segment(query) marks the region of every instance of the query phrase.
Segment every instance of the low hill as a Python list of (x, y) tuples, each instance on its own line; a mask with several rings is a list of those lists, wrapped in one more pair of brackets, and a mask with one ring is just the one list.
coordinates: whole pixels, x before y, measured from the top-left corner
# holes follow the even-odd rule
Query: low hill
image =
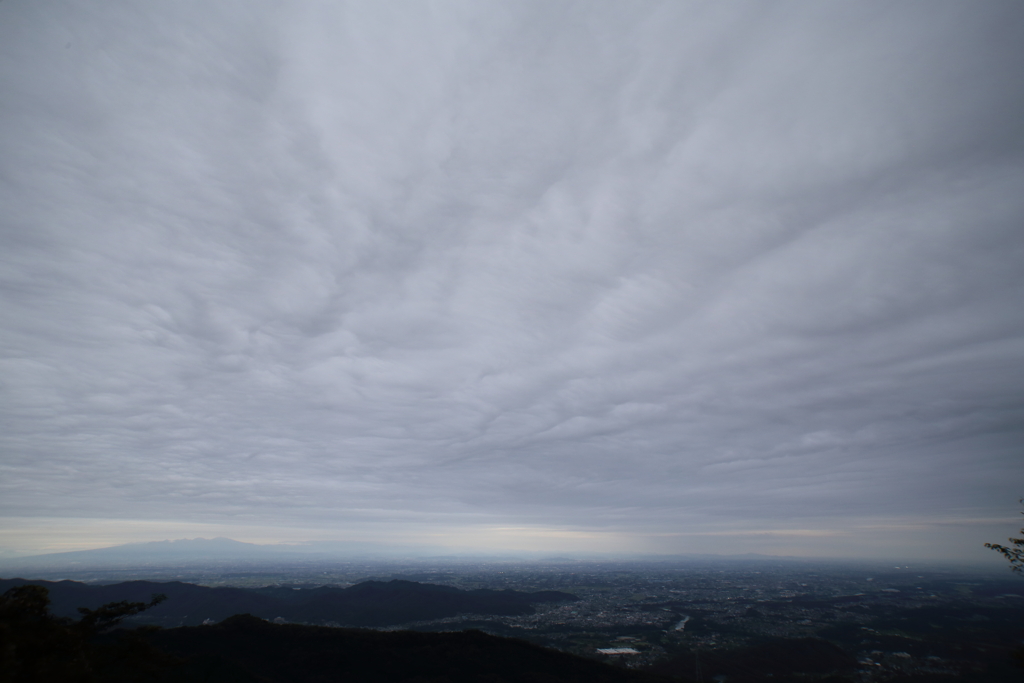
[(106, 603), (123, 601), (146, 602), (155, 594), (164, 594), (169, 599), (139, 616), (138, 621), (163, 626), (199, 625), (208, 619), (216, 622), (243, 612), (267, 619), (282, 618), (287, 621), (317, 624), (329, 623), (347, 626), (379, 627), (455, 616), (459, 614), (516, 615), (533, 613), (533, 604), (578, 600), (573, 594), (554, 591), (530, 593), (508, 590), (462, 590), (452, 587), (398, 580), (386, 582), (368, 581), (346, 588), (328, 586), (312, 589), (295, 589), (288, 587), (271, 587), (260, 589), (214, 588), (179, 582), (134, 581), (102, 586), (91, 585), (73, 581), (30, 581), (22, 579), (0, 580), (0, 594), (15, 586), (29, 584), (44, 586), (49, 592), (52, 613), (57, 616), (78, 617), (78, 606), (94, 609)]
[(183, 659), (185, 663), (165, 676), (164, 683), (211, 680), (239, 683), (311, 683), (323, 681), (359, 681), (363, 683), (657, 683), (668, 680), (653, 675), (622, 669), (513, 639), (491, 636), (478, 631), (427, 633), (408, 631), (391, 632), (273, 624), (249, 615), (238, 615), (216, 625), (160, 630), (150, 636), (152, 644)]

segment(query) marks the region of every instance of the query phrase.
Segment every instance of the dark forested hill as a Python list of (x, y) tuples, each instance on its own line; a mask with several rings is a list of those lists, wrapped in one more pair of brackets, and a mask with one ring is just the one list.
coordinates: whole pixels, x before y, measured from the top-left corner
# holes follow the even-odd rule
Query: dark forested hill
[(100, 586), (71, 581), (50, 582), (10, 579), (0, 581), (0, 594), (12, 587), (28, 583), (44, 586), (49, 590), (52, 613), (58, 616), (78, 617), (77, 607), (95, 608), (107, 603), (121, 601), (148, 601), (153, 594), (165, 594), (168, 600), (145, 612), (140, 621), (165, 626), (198, 625), (207, 620), (219, 621), (236, 614), (246, 613), (269, 619), (280, 617), (288, 621), (321, 624), (330, 622), (348, 626), (383, 626), (448, 617), (463, 613), (498, 615), (530, 614), (535, 603), (577, 600), (572, 594), (553, 591), (530, 593), (511, 591), (478, 590), (466, 591), (451, 587), (397, 580), (388, 582), (368, 581), (347, 588), (327, 587), (297, 590), (287, 587), (270, 587), (262, 589), (214, 588), (179, 582), (158, 582), (136, 581)]
[(491, 636), (478, 631), (431, 633), (408, 631), (389, 632), (275, 624), (247, 615), (239, 615), (213, 626), (187, 627), (159, 631), (150, 636), (157, 647), (181, 658), (185, 663), (169, 672), (164, 683), (205, 680), (235, 683), (308, 683), (332, 681), (359, 681), (363, 683), (651, 683), (667, 680), (650, 674), (622, 669), (513, 639)]
[(0, 593), (0, 681), (15, 683), (136, 683), (143, 680), (158, 683), (189, 683), (212, 680), (221, 683), (319, 683), (351, 681), (370, 683), (654, 683), (662, 679), (650, 674), (633, 672), (517, 640), (488, 635), (478, 631), (432, 633), (372, 630), (272, 623), (249, 614), (233, 616), (218, 624), (197, 627), (116, 629), (123, 618), (157, 606), (159, 598), (149, 603), (116, 602), (88, 611), (79, 621), (53, 616), (48, 609), (48, 588), (22, 584)]

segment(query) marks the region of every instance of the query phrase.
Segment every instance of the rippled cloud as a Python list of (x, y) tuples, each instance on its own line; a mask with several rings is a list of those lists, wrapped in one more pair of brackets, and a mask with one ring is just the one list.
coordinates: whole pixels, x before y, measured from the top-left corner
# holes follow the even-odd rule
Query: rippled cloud
[(1011, 517), (1024, 483), (1020, 468), (1024, 409), (1024, 89), (1024, 13), (1016, 3), (435, 3), (164, 3), (157, 5), (0, 2), (0, 385), (0, 513), (8, 518), (147, 520), (224, 528), (285, 527), (388, 538), (438, 537), (487, 546), (488, 529), (513, 529), (505, 546), (531, 547), (531, 538), (611, 538), (594, 546), (652, 552), (731, 551), (737, 532), (767, 552), (882, 554), (921, 534), (921, 525), (961, 525), (924, 554), (963, 557), (982, 521)]

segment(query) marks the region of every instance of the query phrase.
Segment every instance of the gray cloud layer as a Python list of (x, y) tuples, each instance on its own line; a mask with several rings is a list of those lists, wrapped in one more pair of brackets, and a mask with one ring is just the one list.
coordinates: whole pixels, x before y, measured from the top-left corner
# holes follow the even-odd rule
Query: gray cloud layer
[(388, 529), (483, 524), (661, 534), (824, 526), (857, 517), (897, 525), (928, 517), (975, 519), (1005, 512), (1024, 488), (1021, 459), (1024, 382), (1024, 9), (1014, 2), (685, 3), (681, 2), (105, 3), (8, 1), (0, 4), (0, 326), (3, 426), (0, 513), (15, 516), (157, 519)]

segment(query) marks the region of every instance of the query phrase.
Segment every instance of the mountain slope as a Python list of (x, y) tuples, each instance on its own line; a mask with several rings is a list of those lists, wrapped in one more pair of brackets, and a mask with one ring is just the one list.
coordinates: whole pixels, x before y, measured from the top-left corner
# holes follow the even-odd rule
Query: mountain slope
[(57, 569), (75, 569), (113, 567), (202, 565), (229, 562), (264, 563), (333, 558), (376, 558), (450, 555), (454, 549), (437, 546), (412, 545), (400, 546), (368, 542), (324, 541), (295, 544), (255, 544), (219, 537), (211, 539), (199, 538), (133, 543), (103, 548), (16, 557), (0, 557), (0, 566), (8, 568)]
[(169, 629), (152, 634), (152, 642), (159, 648), (183, 658), (186, 662), (165, 679), (165, 683), (204, 680), (230, 681), (240, 683), (314, 683), (324, 681), (358, 681), (368, 683), (654, 683), (667, 680), (648, 674), (618, 668), (513, 639), (491, 636), (478, 631), (427, 633), (408, 631), (389, 632), (273, 624), (248, 615), (238, 615), (218, 625)]
[(281, 559), (294, 556), (291, 546), (258, 545), (225, 538), (204, 539), (197, 538), (124, 544), (105, 548), (63, 552), (4, 559), (4, 566), (44, 567), (130, 565), (160, 563), (261, 560)]

